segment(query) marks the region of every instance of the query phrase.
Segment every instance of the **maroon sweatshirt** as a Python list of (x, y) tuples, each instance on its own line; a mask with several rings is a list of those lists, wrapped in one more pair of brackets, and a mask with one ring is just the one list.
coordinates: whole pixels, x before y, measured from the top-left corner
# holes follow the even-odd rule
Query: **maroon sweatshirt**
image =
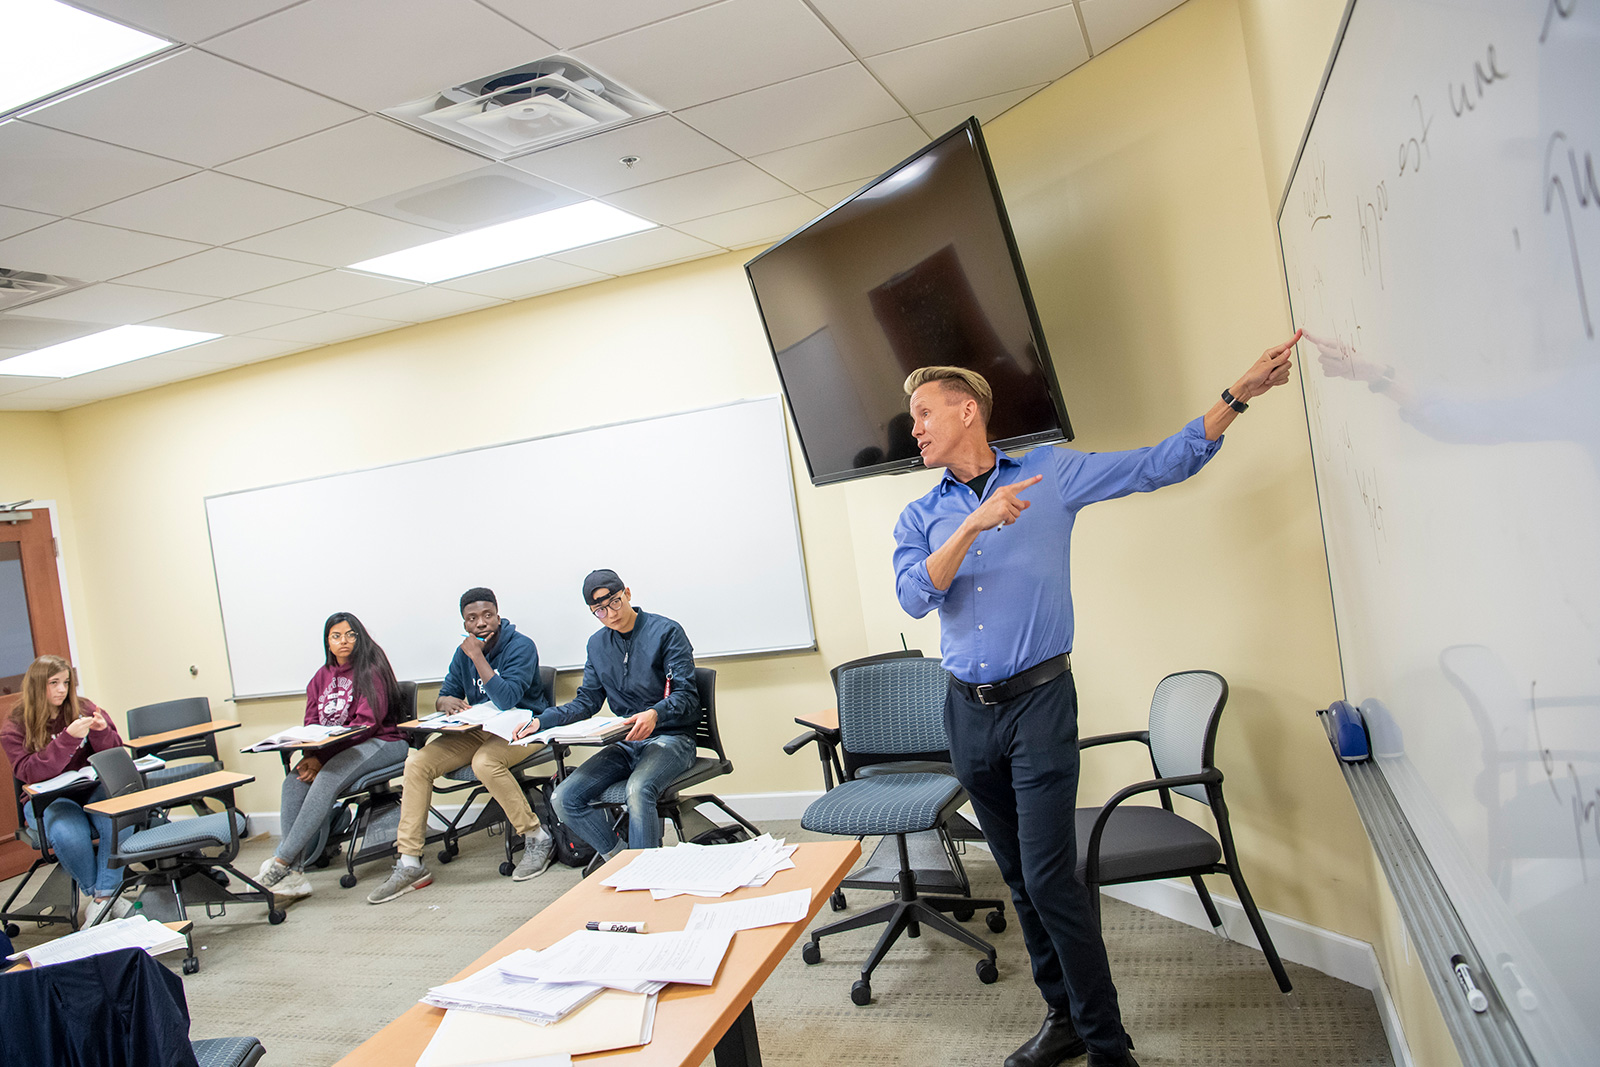
[(375, 685), (379, 707), (373, 708), (355, 686), (353, 666), (325, 666), (317, 671), (308, 685), (304, 725), (349, 726), (361, 727), (359, 731), (321, 749), (316, 753), (323, 763), (344, 750), (368, 739), (401, 740), (401, 735), (394, 723), (389, 721), (386, 693), (381, 684)]
[[(109, 715), (101, 713), (108, 725), (104, 730), (90, 730), (82, 740), (66, 732), (68, 720), (64, 704), (47, 727), (52, 738), (39, 752), (27, 752), (25, 732), (21, 721), (8, 717), (0, 729), (0, 744), (11, 764), (15, 777), (26, 785), (41, 782), (69, 770), (76, 770), (88, 766), (89, 754), (122, 745), (123, 741)], [(88, 716), (99, 710), (92, 702), (80, 697), (79, 702), (83, 712)]]

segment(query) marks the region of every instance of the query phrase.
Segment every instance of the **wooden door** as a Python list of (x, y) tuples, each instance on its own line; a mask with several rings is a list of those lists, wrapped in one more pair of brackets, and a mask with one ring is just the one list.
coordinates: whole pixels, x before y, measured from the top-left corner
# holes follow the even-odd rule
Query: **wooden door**
[[(54, 653), (70, 660), (66, 623), (49, 512), (44, 508), (25, 508), (20, 513), (0, 512), (0, 716), (8, 715), (20, 696), (21, 678), (34, 657)], [(14, 794), (14, 779), (8, 762), (0, 752), (0, 768), (4, 773), (4, 783), (0, 787), (0, 879), (10, 878), (26, 869), (38, 855), (14, 834), (18, 826)]]

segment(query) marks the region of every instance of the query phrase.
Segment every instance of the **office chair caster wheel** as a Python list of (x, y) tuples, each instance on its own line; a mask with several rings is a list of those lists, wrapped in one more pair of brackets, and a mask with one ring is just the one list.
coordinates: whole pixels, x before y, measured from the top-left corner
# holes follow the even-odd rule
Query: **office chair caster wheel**
[(968, 922), (974, 915), (976, 911), (972, 908), (959, 908), (952, 911), (953, 916), (957, 921), (964, 922)]
[(515, 865), (509, 861), (504, 861), (499, 864), (498, 871), (501, 876), (511, 876), (515, 869)]
[(17, 938), (20, 934), (20, 927), (16, 924), (7, 922), (4, 926), (4, 932), (8, 938)]
[(836, 912), (845, 910), (847, 903), (844, 893), (836, 890), (830, 897), (830, 909)]
[(805, 963), (809, 965), (813, 965), (821, 962), (822, 956), (820, 950), (820, 943), (811, 941), (804, 944), (802, 951), (802, 958)]
[(347, 873), (340, 877), (339, 882), (342, 888), (347, 889), (354, 888), (358, 880), (353, 874)]
[(976, 967), (976, 972), (979, 979), (983, 984), (992, 984), (996, 982), (999, 976), (996, 964), (993, 960), (985, 959), (979, 961)]
[(997, 934), (1003, 932), (1007, 927), (1007, 921), (1005, 915), (1000, 910), (995, 910), (988, 913), (985, 917), (985, 921), (987, 926), (990, 931)]
[(270, 925), (279, 925), (286, 919), (287, 915), (286, 911), (274, 908), (269, 910), (268, 915), (268, 920)]
[(438, 862), (442, 864), (449, 864), (455, 857), (457, 850), (448, 846), (447, 848), (441, 849), (437, 855)]
[(905, 928), (906, 936), (910, 938), (919, 938), (921, 933), (920, 923), (913, 921), (909, 921)]
[(183, 959), (182, 964), (182, 973), (186, 975), (191, 975), (197, 973), (199, 969), (199, 963), (198, 958), (191, 956)]
[(850, 996), (853, 1003), (858, 1006), (865, 1006), (871, 1003), (872, 995), (870, 984), (867, 980), (858, 980), (852, 986)]

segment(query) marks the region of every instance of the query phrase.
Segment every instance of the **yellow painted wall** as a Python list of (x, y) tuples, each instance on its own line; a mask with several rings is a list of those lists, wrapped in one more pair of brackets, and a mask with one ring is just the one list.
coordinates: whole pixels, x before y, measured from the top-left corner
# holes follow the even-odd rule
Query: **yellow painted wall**
[[(0, 415), (0, 445), (34, 432), (57, 443), (19, 456), (24, 481), (70, 488), (78, 634), (87, 688), (112, 708), (199, 692), (246, 721), (245, 737), (298, 721), (297, 701), (264, 701), (232, 708), (202, 505), (204, 495), (770, 393), (778, 386), (741, 269), (746, 252), (652, 272), (318, 350), (45, 417)], [(988, 125), (986, 133), (1082, 448), (1104, 450), (1150, 443), (1196, 415), (1288, 326), (1272, 218), (1338, 20), (1335, 0), (1194, 0)], [(1455, 1057), (1406, 945), (1350, 800), (1311, 711), (1340, 690), (1329, 598), (1298, 384), (1253, 403), (1202, 476), (1161, 493), (1097, 505), (1081, 515), (1074, 547), (1078, 677), (1085, 734), (1142, 726), (1153, 685), (1169, 671), (1205, 666), (1226, 675), (1232, 688), (1219, 747), (1244, 868), (1262, 907), (1376, 944), (1420, 1064), (1447, 1066)], [(937, 649), (937, 620), (908, 620), (893, 599), (890, 529), (900, 508), (934, 482), (929, 472), (813, 490), (799, 474), (797, 495), (819, 651), (718, 663), (724, 728), (738, 771), (722, 793), (816, 789), (814, 757), (781, 755), (797, 715), (833, 703), (826, 669), (845, 658), (910, 645)], [(1103, 752), (1086, 765), (1084, 797), (1093, 800), (1148, 770), (1133, 753)], [(229, 764), (262, 776), (241, 798), (254, 811), (276, 807), (276, 758), (229, 756)], [(439, 604), (441, 671), (455, 641), (454, 605)], [(562, 521), (594, 521), (587, 499), (552, 504)], [(308, 676), (320, 660), (316, 634), (288, 635), (304, 647)], [(715, 479), (715, 455), (684, 458), (698, 478)], [(649, 575), (628, 575), (641, 602), (671, 615), (649, 599)], [(504, 605), (510, 618), (530, 617), (537, 605)], [(15, 482), (7, 448), (0, 486)]]

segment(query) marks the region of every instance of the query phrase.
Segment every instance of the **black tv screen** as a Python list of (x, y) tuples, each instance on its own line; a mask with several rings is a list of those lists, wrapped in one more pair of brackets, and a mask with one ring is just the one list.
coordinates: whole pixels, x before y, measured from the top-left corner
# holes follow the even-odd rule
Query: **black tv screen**
[(971, 118), (745, 265), (814, 485), (922, 468), (902, 383), (911, 370), (927, 365), (955, 365), (976, 370), (990, 382), (995, 394), (989, 429), (992, 443), (1009, 450), (1072, 438), (1071, 428), (1012, 232), (976, 119)]

